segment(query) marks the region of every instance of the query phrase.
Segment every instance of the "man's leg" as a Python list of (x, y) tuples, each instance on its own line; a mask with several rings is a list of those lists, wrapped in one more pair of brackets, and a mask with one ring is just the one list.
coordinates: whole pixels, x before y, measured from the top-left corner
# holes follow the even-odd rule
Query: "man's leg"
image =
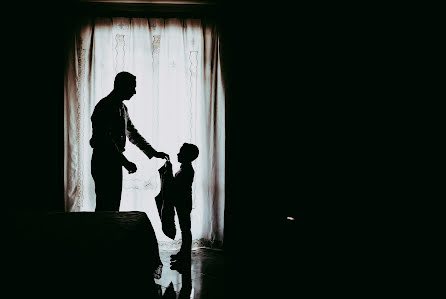
[(106, 209), (107, 190), (106, 177), (106, 171), (104, 171), (104, 163), (102, 163), (100, 153), (93, 151), (93, 154), (91, 164), (91, 173), (95, 184), (96, 204), (95, 211), (105, 211)]
[(95, 182), (96, 204), (95, 211), (119, 211), (122, 189), (122, 167), (119, 162), (107, 155), (98, 155), (98, 153), (93, 153), (92, 164), (92, 175)]
[(110, 181), (112, 182), (112, 186), (110, 186), (110, 210), (115, 211), (119, 211), (120, 207), (121, 198), (122, 192), (122, 181), (123, 177), (122, 172), (122, 167), (119, 163), (114, 171), (113, 176)]

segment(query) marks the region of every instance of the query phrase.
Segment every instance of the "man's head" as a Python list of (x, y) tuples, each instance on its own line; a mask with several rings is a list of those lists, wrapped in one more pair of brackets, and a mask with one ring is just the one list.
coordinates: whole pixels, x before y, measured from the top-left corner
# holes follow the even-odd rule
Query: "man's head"
[(197, 146), (193, 144), (188, 143), (184, 143), (180, 149), (179, 153), (177, 154), (178, 158), (178, 162), (182, 163), (186, 163), (194, 161), (198, 156), (199, 154), (199, 150)]
[(135, 94), (136, 94), (136, 78), (133, 74), (126, 72), (121, 72), (116, 75), (114, 82), (114, 91), (125, 100), (130, 100), (131, 97)]

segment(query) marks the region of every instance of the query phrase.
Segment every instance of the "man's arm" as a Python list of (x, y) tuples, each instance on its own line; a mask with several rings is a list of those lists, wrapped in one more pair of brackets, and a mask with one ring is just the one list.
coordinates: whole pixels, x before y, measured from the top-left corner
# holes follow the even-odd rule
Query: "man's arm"
[(151, 159), (153, 157), (160, 158), (168, 160), (169, 156), (165, 153), (156, 151), (141, 135), (134, 126), (128, 114), (127, 109), (125, 106), (125, 110), (127, 121), (127, 129), (126, 133), (130, 141), (131, 142), (135, 145), (142, 151)]

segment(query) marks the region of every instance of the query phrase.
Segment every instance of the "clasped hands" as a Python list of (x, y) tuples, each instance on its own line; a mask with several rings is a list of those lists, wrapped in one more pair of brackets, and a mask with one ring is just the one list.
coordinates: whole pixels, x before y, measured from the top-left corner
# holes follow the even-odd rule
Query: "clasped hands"
[[(137, 167), (136, 164), (127, 160), (125, 160), (123, 164), (123, 165), (127, 170), (129, 174), (135, 173), (137, 171)], [(170, 160), (169, 155), (163, 152), (156, 152), (154, 155), (154, 157), (167, 160), (168, 161)]]

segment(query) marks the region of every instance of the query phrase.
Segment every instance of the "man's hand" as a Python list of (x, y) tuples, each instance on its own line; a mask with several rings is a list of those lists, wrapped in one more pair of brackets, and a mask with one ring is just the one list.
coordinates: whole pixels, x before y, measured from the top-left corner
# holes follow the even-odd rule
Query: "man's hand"
[(164, 159), (169, 161), (170, 159), (169, 160), (169, 155), (163, 152), (157, 152), (154, 156), (157, 158)]
[(137, 168), (135, 164), (134, 163), (127, 160), (127, 162), (126, 160), (123, 166), (127, 169), (129, 174), (131, 174), (137, 171)]

